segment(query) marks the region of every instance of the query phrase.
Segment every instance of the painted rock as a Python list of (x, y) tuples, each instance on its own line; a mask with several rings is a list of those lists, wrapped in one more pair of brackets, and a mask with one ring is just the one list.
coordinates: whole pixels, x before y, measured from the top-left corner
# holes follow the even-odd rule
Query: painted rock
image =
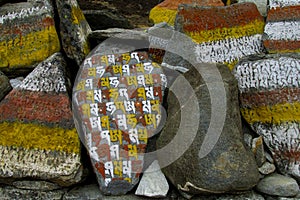
[[(221, 63), (227, 64), (229, 68), (232, 69), (239, 59), (245, 56), (253, 54), (260, 54), (263, 50), (262, 39), (262, 35), (264, 27), (264, 18), (262, 17), (254, 3), (239, 3), (228, 6), (220, 7), (203, 7), (187, 5), (179, 5), (178, 14), (175, 26), (175, 30), (183, 33), (190, 37), (197, 44), (194, 50), (196, 57), (198, 63), (206, 62)], [(167, 60), (172, 60), (172, 57)]]
[(1, 179), (13, 179), (24, 178), (39, 179), (51, 181), (63, 186), (69, 186), (81, 181), (83, 172), (82, 168), (80, 150), (80, 140), (77, 133), (72, 116), (71, 105), (67, 91), (67, 83), (64, 70), (66, 63), (60, 53), (56, 53), (38, 65), (23, 81), (21, 85), (11, 91), (0, 103), (0, 175)]
[(80, 66), (86, 55), (90, 52), (90, 48), (89, 43), (87, 38), (89, 33), (91, 32), (91, 28), (85, 18), (85, 17), (76, 0), (56, 0), (56, 4), (58, 12), (60, 19), (60, 33), (62, 41), (62, 46), (68, 57), (75, 60), (79, 67)]
[[(155, 24), (162, 23), (160, 22), (165, 22), (172, 26), (174, 26), (176, 16), (178, 7), (181, 4), (191, 4), (196, 2), (192, 0), (165, 0), (153, 8), (151, 10), (149, 14), (149, 20)], [(203, 6), (224, 6), (224, 3), (220, 0), (208, 0), (204, 1), (201, 1), (196, 3), (196, 5)]]
[(7, 4), (1, 7), (0, 8), (0, 69), (4, 72), (9, 71), (16, 73), (16, 71), (20, 71), (25, 69), (32, 70), (32, 65), (42, 61), (56, 52), (60, 51), (60, 45), (57, 33), (55, 28), (55, 24), (53, 16), (53, 9), (51, 5), (47, 0), (39, 3), (27, 2), (12, 4)]
[(299, 28), (300, 24), (300, 1), (288, 0), (279, 1), (277, 0), (270, 0), (269, 5), (269, 9), (264, 30), (263, 44), (269, 53), (284, 53), (289, 52), (291, 53), (296, 52), (300, 52), (300, 32)]
[(299, 167), (300, 163), (299, 154), (299, 130), (300, 126), (299, 124), (300, 118), (299, 107), (300, 103), (299, 101), (300, 59), (299, 55), (285, 54), (286, 55), (275, 54), (273, 55), (258, 56), (243, 60), (237, 64), (233, 72), (238, 82), (240, 94), (240, 107), (242, 115), (245, 119), (258, 134), (263, 136), (265, 142), (272, 154), (278, 170), (284, 174), (288, 174), (300, 180), (300, 172)]
[(166, 78), (160, 66), (149, 59), (147, 52), (135, 52), (119, 54), (102, 54), (100, 44), (85, 60), (78, 73), (73, 90), (73, 109), (76, 126), (82, 140), (89, 152), (94, 170), (96, 174), (101, 191), (106, 194), (119, 195), (124, 194), (131, 190), (138, 182), (143, 168), (145, 150), (147, 145), (148, 138), (155, 134), (161, 118), (161, 112), (160, 105), (163, 99), (163, 92), (166, 85)]
[(0, 71), (0, 101), (7, 95), (12, 88), (12, 87), (7, 76), (6, 77), (4, 73)]
[[(256, 185), (259, 180), (259, 174), (254, 156), (250, 150), (245, 147), (242, 134), (242, 127), (239, 109), (237, 83), (226, 65), (201, 63), (197, 65), (182, 76), (178, 76), (169, 89), (167, 101), (168, 109), (168, 118), (160, 136), (157, 142), (157, 149), (164, 149), (158, 154), (158, 160), (163, 172), (171, 183), (181, 191), (191, 194), (198, 194), (221, 193), (248, 190)], [(199, 70), (206, 68), (210, 79), (206, 82)], [(222, 76), (217, 78), (217, 74)]]

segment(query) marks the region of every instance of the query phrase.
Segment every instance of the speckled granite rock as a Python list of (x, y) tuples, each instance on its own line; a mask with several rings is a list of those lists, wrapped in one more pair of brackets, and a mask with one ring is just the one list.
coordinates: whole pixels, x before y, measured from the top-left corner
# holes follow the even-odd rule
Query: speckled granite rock
[(78, 66), (80, 66), (85, 57), (90, 51), (90, 47), (89, 43), (87, 39), (88, 35), (91, 31), (91, 29), (82, 12), (76, 0), (55, 0), (60, 20), (60, 33), (62, 41), (62, 46), (68, 57), (75, 60)]
[(142, 172), (144, 160), (144, 155), (148, 140), (155, 132), (159, 124), (161, 117), (160, 105), (163, 99), (163, 91), (166, 86), (165, 77), (160, 66), (149, 59), (147, 53), (141, 51), (119, 54), (104, 54), (105, 50), (99, 45), (85, 60), (81, 67), (75, 82), (73, 90), (73, 107), (74, 117), (76, 121), (76, 127), (84, 144), (89, 152), (94, 170), (96, 173), (101, 191), (106, 194), (119, 195), (124, 194), (132, 190), (137, 183)]
[(60, 51), (60, 46), (58, 36), (55, 28), (55, 24), (53, 14), (53, 9), (49, 1), (46, 0), (42, 2), (25, 2), (14, 4), (7, 4), (1, 7), (0, 8), (0, 69), (8, 75), (19, 73), (25, 71), (29, 72), (33, 67), (32, 65), (42, 61), (54, 53)]
[(70, 100), (67, 91), (68, 86), (68, 81), (65, 76), (65, 70), (66, 64), (61, 54), (56, 53), (41, 63), (23, 80), (21, 85), (11, 91), (0, 103), (0, 178), (15, 179), (28, 177), (32, 179), (39, 179), (52, 181), (62, 186), (68, 186), (80, 182), (82, 178), (83, 170), (81, 159), (80, 141), (77, 134), (72, 117)]

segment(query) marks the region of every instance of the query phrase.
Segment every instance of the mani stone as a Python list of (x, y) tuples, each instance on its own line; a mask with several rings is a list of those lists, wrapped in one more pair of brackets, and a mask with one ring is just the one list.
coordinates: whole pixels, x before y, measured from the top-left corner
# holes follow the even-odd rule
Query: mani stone
[(68, 83), (65, 77), (65, 71), (66, 63), (60, 53), (55, 53), (36, 67), (23, 81), (21, 85), (11, 91), (0, 103), (0, 178), (9, 180), (12, 179), (26, 178), (44, 180), (56, 183), (62, 186), (69, 186), (77, 183), (81, 181), (83, 172), (83, 168), (81, 162), (80, 140), (77, 133), (72, 116), (71, 107), (71, 103), (67, 91)]
[(56, 0), (56, 5), (58, 10), (58, 14), (60, 19), (60, 33), (62, 42), (62, 46), (68, 58), (75, 60), (78, 66), (80, 66), (86, 56), (90, 51), (90, 46), (87, 38), (89, 33), (91, 32), (91, 28), (85, 18), (85, 17), (76, 0)]
[(0, 71), (0, 101), (7, 95), (12, 88), (12, 87), (8, 78), (4, 73)]
[(292, 178), (275, 173), (270, 175), (269, 175), (264, 178), (257, 184), (256, 189), (260, 192), (268, 195), (284, 197), (292, 197), (297, 195), (299, 191), (299, 187), (296, 180)]
[(269, 0), (269, 8), (267, 16), (266, 23), (264, 30), (263, 44), (269, 53), (275, 53), (300, 52), (300, 32), (299, 28), (300, 24), (300, 1), (288, 0), (279, 1), (277, 0)]
[(101, 190), (104, 194), (117, 195), (125, 194), (134, 188), (137, 184), (143, 168), (145, 150), (147, 146), (148, 138), (155, 134), (161, 118), (161, 110), (160, 105), (163, 99), (163, 92), (166, 85), (166, 78), (160, 66), (149, 59), (147, 53), (140, 51), (115, 54), (102, 54), (104, 50), (100, 44), (84, 61), (79, 70), (73, 89), (73, 110), (76, 127), (80, 135), (81, 140), (87, 149), (91, 158), (92, 163)]
[(193, 4), (191, 3), (201, 6), (224, 6), (224, 3), (220, 0), (210, 0), (200, 1), (196, 2), (192, 0), (165, 0), (153, 8), (151, 10), (149, 14), (149, 19), (152, 23), (157, 24), (163, 22), (165, 22), (172, 26), (174, 26), (175, 21), (178, 7), (181, 4)]
[[(191, 38), (196, 45), (193, 50), (198, 63), (222, 63), (227, 65), (231, 70), (239, 59), (247, 55), (258, 54), (263, 52), (262, 37), (264, 26), (264, 18), (262, 17), (254, 3), (238, 3), (227, 6), (219, 7), (213, 6), (206, 6), (180, 5), (178, 9), (178, 12), (175, 24), (175, 30), (185, 34)], [(167, 47), (171, 49), (181, 48), (181, 45), (175, 44), (179, 42), (174, 37)], [(171, 65), (177, 65), (172, 62), (174, 55), (169, 58), (164, 57), (164, 62), (165, 62)]]
[[(226, 65), (212, 64), (207, 64), (203, 63), (197, 65), (184, 74), (178, 77), (170, 87), (167, 99), (168, 111), (167, 109), (168, 117), (161, 134), (157, 142), (157, 149), (166, 149), (158, 154), (158, 160), (163, 172), (173, 185), (181, 191), (192, 194), (201, 194), (235, 192), (248, 190), (255, 186), (259, 179), (259, 174), (254, 156), (250, 150), (247, 150), (243, 142), (242, 127), (239, 109), (237, 83)], [(205, 68), (210, 76), (206, 83), (198, 71)], [(220, 74), (220, 79), (216, 79), (216, 74)]]
[(263, 137), (264, 141), (272, 154), (275, 163), (277, 168), (281, 173), (291, 175), (300, 181), (300, 172), (299, 167), (300, 163), (299, 152), (300, 141), (299, 143), (300, 115), (299, 110), (300, 102), (299, 96), (300, 64), (300, 59), (299, 55), (291, 54), (274, 54), (270, 55), (253, 56), (240, 61), (233, 71), (234, 75), (238, 81), (240, 96), (240, 109), (243, 117), (251, 126), (254, 131)]
[(53, 16), (53, 9), (50, 3), (46, 0), (38, 3), (30, 2), (25, 2), (13, 4), (6, 4), (0, 8), (0, 69), (4, 72), (8, 71), (10, 73), (27, 69), (28, 71), (32, 70), (32, 65), (42, 61), (56, 52), (60, 51), (60, 45), (57, 33), (55, 27), (55, 22)]

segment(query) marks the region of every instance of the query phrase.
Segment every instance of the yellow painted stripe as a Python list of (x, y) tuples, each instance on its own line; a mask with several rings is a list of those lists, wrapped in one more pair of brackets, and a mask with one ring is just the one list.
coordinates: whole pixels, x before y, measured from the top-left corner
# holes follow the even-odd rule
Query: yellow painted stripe
[(22, 147), (27, 149), (54, 150), (62, 152), (79, 154), (80, 150), (80, 141), (75, 128), (69, 130), (57, 127), (52, 128), (40, 125), (32, 124), (27, 124), (19, 122), (14, 122), (10, 123), (8, 122), (0, 123), (0, 145), (5, 146), (9, 146)]
[(85, 17), (82, 11), (79, 7), (72, 7), (72, 12), (71, 10), (72, 14), (72, 19), (74, 24), (80, 24), (80, 22), (85, 20)]
[(279, 124), (283, 122), (300, 122), (300, 102), (297, 102), (293, 103), (286, 103), (278, 104), (271, 106), (265, 106), (255, 107), (250, 109), (246, 108), (241, 108), (241, 112), (243, 116), (248, 123), (252, 124), (256, 122), (267, 123), (275, 124)]
[(264, 25), (265, 25), (264, 21), (256, 20), (252, 22), (247, 24), (247, 25), (229, 28), (219, 28), (211, 30), (207, 30), (198, 32), (186, 32), (186, 34), (190, 36), (193, 40), (193, 41), (197, 43), (208, 42), (223, 40), (229, 38), (238, 38), (246, 36), (249, 36), (257, 34), (262, 34), (264, 30)]
[[(271, 54), (282, 53), (300, 53), (300, 49), (290, 50), (291, 49), (285, 49), (287, 50), (269, 50), (267, 51)], [(288, 41), (287, 43), (287, 48), (288, 48)]]
[(172, 26), (174, 26), (175, 22), (176, 14), (177, 14), (177, 10), (172, 10), (163, 8), (156, 6), (150, 12), (149, 16), (149, 20), (155, 24), (162, 23), (160, 22), (165, 22)]
[(40, 62), (44, 60), (51, 55), (56, 52), (60, 52), (60, 45), (58, 37), (56, 30), (54, 26), (49, 27), (44, 29), (40, 31), (34, 31), (21, 37), (14, 38), (13, 40), (5, 41), (0, 41), (0, 68), (9, 66), (14, 67), (20, 67), (29, 66), (35, 63)]

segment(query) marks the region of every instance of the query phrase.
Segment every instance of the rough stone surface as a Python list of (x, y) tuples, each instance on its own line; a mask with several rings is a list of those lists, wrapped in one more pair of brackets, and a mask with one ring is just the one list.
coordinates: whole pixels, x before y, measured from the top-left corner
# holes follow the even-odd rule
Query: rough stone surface
[(144, 48), (149, 46), (148, 39), (148, 34), (143, 30), (137, 29), (129, 30), (131, 29), (113, 28), (109, 28), (111, 29), (101, 30), (97, 30), (90, 33), (88, 37), (90, 44), (92, 49), (101, 43), (106, 43), (108, 38), (111, 40), (113, 38), (120, 40), (122, 45), (122, 41), (126, 42), (130, 44), (132, 44), (144, 42), (146, 44), (143, 44)]
[(159, 124), (161, 117), (160, 105), (163, 99), (163, 92), (166, 85), (166, 78), (160, 66), (149, 59), (147, 53), (142, 51), (119, 54), (105, 54), (100, 45), (86, 58), (77, 76), (73, 91), (73, 110), (77, 129), (85, 146), (89, 152), (97, 177), (101, 191), (106, 194), (119, 195), (124, 194), (131, 190), (138, 183), (140, 174), (142, 172), (144, 160), (144, 155), (148, 140), (155, 132)]
[(281, 1), (275, 0), (269, 0), (269, 8), (265, 26), (264, 31), (263, 43), (265, 47), (269, 53), (275, 53), (300, 52), (300, 32), (299, 28), (300, 22), (300, 1), (286, 0)]
[(5, 186), (7, 187), (0, 187), (0, 194), (1, 200), (39, 200), (43, 199), (60, 200), (62, 199), (63, 195), (66, 191), (64, 190), (44, 191), (35, 190), (19, 189), (9, 186)]
[[(263, 49), (262, 38), (264, 27), (264, 18), (261, 16), (254, 3), (239, 3), (228, 6), (218, 7), (184, 5), (180, 5), (178, 9), (178, 13), (175, 24), (175, 30), (185, 34), (191, 38), (196, 45), (189, 52), (193, 52), (195, 54), (197, 62), (200, 63), (204, 62), (223, 63), (227, 65), (231, 70), (241, 57), (249, 55), (262, 53)], [(178, 55), (170, 54), (166, 54), (164, 58), (164, 62), (170, 65), (178, 65), (183, 58), (178, 58)], [(185, 41), (178, 41), (174, 34), (173, 37), (169, 43), (167, 50), (176, 48), (179, 49), (185, 46)], [(184, 67), (188, 64), (184, 63), (180, 66)], [(206, 16), (201, 18), (197, 16)]]
[(266, 162), (260, 167), (259, 168), (259, 172), (264, 175), (267, 175), (272, 173), (275, 172), (276, 168), (274, 164), (272, 163)]
[(299, 191), (299, 187), (295, 179), (289, 177), (274, 173), (265, 177), (264, 179), (260, 180), (260, 181), (256, 187), (257, 190), (262, 193), (275, 196), (288, 197), (292, 197), (296, 195)]
[(41, 63), (25, 78), (20, 86), (12, 90), (0, 103), (0, 177), (9, 179), (14, 178), (21, 178), (28, 177), (32, 179), (37, 179), (48, 180), (56, 183), (62, 186), (68, 186), (80, 182), (82, 178), (83, 170), (81, 162), (81, 157), (80, 142), (74, 124), (71, 111), (71, 103), (67, 92), (68, 82), (65, 76), (65, 70), (66, 64), (61, 54), (56, 53)]
[(100, 192), (99, 187), (95, 184), (90, 184), (92, 185), (88, 185), (77, 187), (69, 191), (68, 193), (64, 195), (63, 200), (80, 200), (78, 199), (87, 200), (99, 200), (104, 198), (104, 195)]
[(84, 59), (86, 55), (90, 52), (90, 48), (89, 43), (87, 39), (88, 35), (91, 31), (91, 29), (82, 12), (76, 0), (56, 0), (56, 4), (58, 12), (60, 19), (60, 33), (62, 41), (62, 46), (68, 57), (75, 60), (79, 67)]
[(258, 167), (260, 167), (264, 164), (266, 160), (264, 152), (264, 148), (263, 137), (261, 136), (257, 137), (259, 138), (254, 138), (252, 141), (252, 150), (255, 156)]
[(14, 4), (7, 4), (1, 7), (0, 8), (0, 69), (8, 75), (18, 73), (21, 71), (27, 71), (32, 70), (32, 65), (42, 61), (54, 53), (60, 51), (60, 46), (58, 36), (55, 28), (55, 24), (53, 16), (53, 9), (48, 0), (39, 3), (29, 2), (25, 2)]
[(19, 189), (34, 190), (44, 191), (48, 191), (60, 189), (62, 188), (58, 185), (57, 184), (45, 181), (37, 181), (39, 180), (31, 181), (23, 180), (21, 181), (15, 181), (11, 184), (15, 187)]
[(224, 3), (220, 0), (209, 0), (203, 1), (183, 0), (165, 0), (156, 6), (152, 9), (151, 10), (149, 14), (149, 20), (155, 24), (162, 23), (160, 22), (165, 22), (172, 26), (174, 26), (174, 24), (177, 12), (177, 9), (180, 4), (193, 4), (201, 6), (224, 6)]
[(12, 87), (7, 76), (2, 72), (0, 70), (0, 101), (7, 95), (12, 88)]
[(121, 28), (128, 29), (133, 28), (133, 27), (127, 19), (120, 13), (116, 11), (115, 12), (110, 10), (85, 10), (87, 11), (83, 11), (83, 13), (92, 30), (102, 30), (110, 28)]
[(293, 54), (276, 54), (272, 55), (263, 55), (246, 58), (237, 64), (233, 72), (238, 82), (240, 93), (240, 106), (241, 112), (246, 121), (250, 124), (254, 131), (263, 137), (268, 148), (271, 152), (278, 170), (284, 174), (288, 174), (300, 180), (299, 159), (299, 120), (299, 84), (300, 74), (299, 69), (300, 63), (300, 59), (299, 55)]
[[(175, 146), (159, 154), (158, 159), (164, 173), (174, 186), (183, 191), (194, 194), (201, 193), (220, 193), (247, 190), (255, 186), (259, 179), (259, 174), (253, 154), (245, 148), (243, 141), (241, 122), (239, 111), (237, 84), (226, 65), (204, 64), (198, 64), (199, 70), (205, 69), (209, 76), (208, 82), (205, 83), (203, 77), (194, 69), (190, 70), (182, 76), (178, 77), (170, 88), (167, 100), (168, 110), (168, 119), (157, 142), (159, 149), (170, 143)], [(211, 125), (216, 129), (210, 129), (210, 117), (214, 119), (223, 116), (224, 121), (212, 122)], [(210, 98), (209, 92), (217, 88), (217, 97)], [(182, 88), (183, 84), (190, 84), (191, 89)], [(218, 110), (218, 114), (214, 113), (214, 109)], [(211, 106), (211, 101), (216, 101)], [(222, 110), (226, 105), (226, 111)], [(217, 74), (221, 75), (218, 80)], [(222, 108), (215, 108), (217, 107), (222, 105)], [(218, 128), (219, 124), (224, 126)], [(189, 83), (185, 83), (187, 79)]]
[(268, 1), (266, 0), (238, 0), (239, 3), (250, 2), (251, 2), (255, 3), (261, 15), (265, 17), (267, 16), (267, 9)]
[(144, 172), (135, 194), (138, 195), (150, 197), (157, 197), (155, 198), (162, 197), (166, 197), (167, 194), (169, 189), (169, 185), (163, 173), (161, 172), (160, 167), (157, 160), (155, 160)]

